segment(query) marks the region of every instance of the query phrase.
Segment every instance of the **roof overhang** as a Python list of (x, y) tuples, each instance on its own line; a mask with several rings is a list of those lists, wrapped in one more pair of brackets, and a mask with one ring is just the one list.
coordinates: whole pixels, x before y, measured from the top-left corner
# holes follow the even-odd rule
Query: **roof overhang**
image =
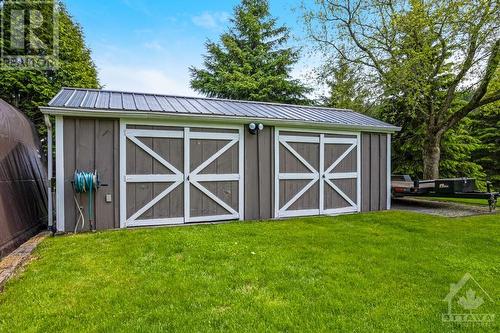
[(252, 117), (242, 117), (222, 115), (191, 114), (158, 112), (149, 112), (120, 110), (98, 109), (84, 109), (60, 107), (40, 107), (41, 113), (56, 116), (82, 117), (91, 118), (112, 118), (143, 119), (153, 119), (170, 120), (174, 122), (186, 122), (193, 121), (210, 124), (211, 123), (245, 124), (257, 121), (269, 126), (281, 126), (305, 128), (326, 129), (372, 132), (387, 133), (394, 133), (402, 129), (395, 126), (386, 127), (336, 124), (324, 122), (303, 121), (290, 119), (279, 119)]

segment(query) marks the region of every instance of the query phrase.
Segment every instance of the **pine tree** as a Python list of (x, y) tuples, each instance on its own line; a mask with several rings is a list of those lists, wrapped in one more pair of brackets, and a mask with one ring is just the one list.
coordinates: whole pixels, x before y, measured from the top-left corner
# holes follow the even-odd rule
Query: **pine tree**
[(221, 35), (219, 44), (210, 41), (206, 43), (207, 53), (204, 57), (204, 69), (191, 67), (191, 87), (197, 91), (210, 97), (260, 101), (291, 103), (304, 103), (306, 99), (305, 94), (311, 91), (298, 80), (292, 79), (290, 74), (292, 67), (298, 60), (299, 55), (298, 51), (286, 46), (289, 36), (289, 29), (284, 26), (277, 26), (277, 19), (270, 16), (268, 0), (243, 0), (241, 4), (235, 8), (229, 31)]
[(330, 65), (322, 69), (322, 73), (321, 76), (328, 86), (329, 94), (327, 97), (323, 98), (323, 105), (336, 108), (350, 109), (358, 112), (367, 113), (369, 107), (367, 103), (368, 94), (368, 90), (365, 89), (359, 77), (359, 69), (340, 58), (334, 63), (333, 67)]
[[(57, 66), (53, 69), (48, 70), (40, 69), (23, 69), (7, 70), (0, 68), (0, 98), (22, 110), (34, 123), (40, 136), (44, 138), (46, 131), (43, 118), (38, 106), (46, 105), (63, 86), (94, 88), (99, 88), (96, 66), (91, 58), (90, 50), (86, 47), (81, 26), (73, 21), (63, 4), (59, 3), (57, 15), (59, 24), (59, 53)], [(52, 31), (43, 31), (38, 33), (52, 34)], [(4, 43), (0, 36), (0, 44)]]

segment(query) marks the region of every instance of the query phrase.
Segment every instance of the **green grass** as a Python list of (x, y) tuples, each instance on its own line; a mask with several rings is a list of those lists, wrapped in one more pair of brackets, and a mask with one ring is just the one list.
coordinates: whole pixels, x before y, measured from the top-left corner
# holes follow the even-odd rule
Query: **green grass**
[(434, 201), (443, 202), (448, 202), (464, 204), (468, 205), (483, 206), (488, 206), (488, 200), (486, 199), (464, 198), (460, 198), (438, 197), (421, 197), (420, 200)]
[[(409, 212), (382, 212), (334, 217), (303, 218), (276, 222), (248, 222), (187, 227), (127, 230), (49, 238), (36, 251), (36, 259), (16, 278), (10, 281), (0, 296), (0, 332), (142, 331), (147, 332), (180, 331), (188, 332), (231, 331), (258, 331), (319, 332), (323, 331), (368, 332), (404, 332), (499, 331), (500, 230), (497, 215), (450, 219)], [(494, 325), (470, 327), (443, 323), (440, 315), (446, 312), (447, 306), (443, 299), (449, 291), (450, 284), (458, 281), (468, 271), (497, 302), (484, 301), (480, 313), (497, 313)]]

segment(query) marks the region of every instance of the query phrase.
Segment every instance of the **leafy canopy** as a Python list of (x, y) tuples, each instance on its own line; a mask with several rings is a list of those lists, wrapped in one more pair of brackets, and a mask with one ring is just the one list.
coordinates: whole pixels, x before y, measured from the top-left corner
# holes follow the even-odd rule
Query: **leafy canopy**
[(500, 91), (488, 88), (500, 61), (500, 42), (498, 36), (498, 23), (500, 19), (500, 9), (496, 0), (463, 1), (459, 0), (316, 0), (314, 5), (306, 9), (305, 20), (310, 37), (331, 61), (341, 58), (348, 62), (362, 67), (366, 85), (371, 88), (372, 96), (382, 101), (396, 102), (397, 108), (393, 108), (390, 116), (397, 120), (408, 119), (405, 123), (396, 123), (408, 131), (421, 133), (420, 150), (424, 178), (438, 178), (442, 144), (446, 133), (454, 128), (472, 111), (500, 99)]
[(366, 113), (370, 113), (370, 106), (368, 102), (369, 92), (363, 84), (359, 72), (359, 66), (351, 64), (344, 59), (341, 58), (332, 64), (328, 63), (323, 66), (320, 70), (319, 79), (321, 83), (326, 83), (328, 90), (328, 96), (323, 98), (321, 104), (330, 107), (346, 109), (350, 109), (359, 112)]
[(241, 4), (235, 8), (229, 31), (221, 35), (219, 44), (210, 41), (206, 43), (207, 53), (204, 57), (203, 68), (191, 67), (191, 86), (197, 91), (211, 97), (287, 103), (302, 103), (306, 100), (305, 96), (310, 90), (298, 80), (292, 79), (290, 73), (294, 64), (298, 61), (299, 51), (286, 46), (289, 36), (289, 29), (284, 26), (277, 26), (277, 19), (270, 16), (268, 0), (243, 0)]
[[(74, 87), (98, 88), (99, 84), (96, 67), (91, 58), (90, 50), (86, 47), (81, 26), (74, 22), (62, 3), (58, 3), (58, 29), (59, 53), (57, 65), (53, 70), (34, 69), (30, 70), (23, 69), (7, 70), (0, 68), (0, 98), (17, 107), (24, 112), (34, 123), (40, 136), (44, 136), (46, 132), (43, 116), (38, 107), (46, 105), (63, 86)], [(41, 34), (52, 34), (53, 30), (37, 32)], [(4, 43), (0, 36), (0, 43)], [(6, 1), (4, 6), (9, 5)], [(0, 10), (5, 10), (2, 6)]]

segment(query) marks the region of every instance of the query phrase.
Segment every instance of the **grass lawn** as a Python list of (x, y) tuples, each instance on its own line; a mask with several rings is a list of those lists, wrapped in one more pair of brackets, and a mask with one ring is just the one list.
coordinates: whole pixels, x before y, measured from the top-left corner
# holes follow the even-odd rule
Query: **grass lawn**
[(439, 197), (422, 197), (418, 199), (430, 201), (447, 202), (459, 203), (462, 204), (480, 206), (488, 206), (488, 200), (486, 199), (464, 198), (459, 198)]
[[(174, 331), (196, 332), (219, 331), (270, 331), (317, 332), (321, 331), (398, 332), (499, 331), (500, 297), (500, 231), (498, 215), (487, 215), (465, 218), (444, 218), (410, 212), (394, 211), (343, 216), (302, 218), (277, 222), (247, 222), (186, 227), (126, 230), (58, 237), (45, 240), (36, 251), (36, 258), (21, 275), (10, 281), (0, 296), (0, 332), (144, 331), (149, 332)], [(493, 325), (469, 327), (442, 323), (441, 316), (448, 309), (443, 299), (449, 291), (450, 284), (458, 282), (467, 271), (497, 303), (493, 303), (485, 298), (479, 313), (496, 313)], [(473, 285), (465, 285), (477, 291), (481, 291)]]

